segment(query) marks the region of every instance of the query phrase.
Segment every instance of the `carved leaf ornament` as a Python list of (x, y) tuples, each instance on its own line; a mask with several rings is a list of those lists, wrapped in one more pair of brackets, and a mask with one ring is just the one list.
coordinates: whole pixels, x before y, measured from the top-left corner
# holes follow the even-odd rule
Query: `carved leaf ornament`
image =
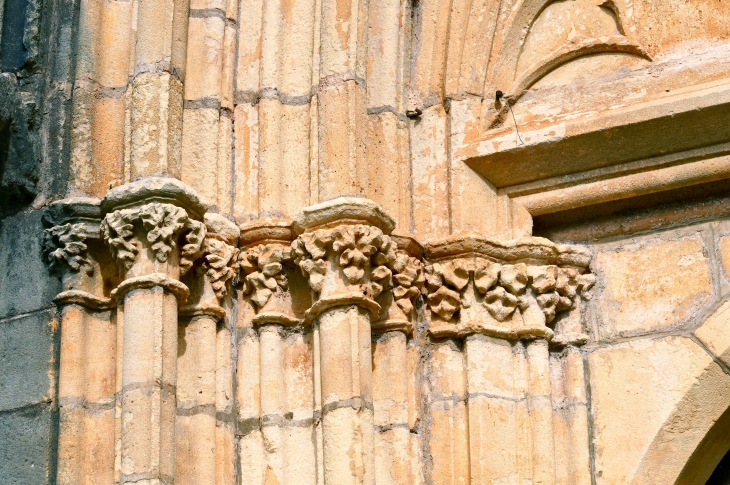
[(393, 297), (399, 307), (406, 315), (410, 315), (414, 308), (414, 303), (416, 299), (421, 293), (423, 289), (425, 281), (425, 276), (422, 263), (419, 259), (412, 257), (406, 252), (398, 249), (393, 267), (392, 283), (393, 285)]
[(139, 223), (146, 233), (146, 240), (158, 262), (166, 262), (173, 248), (176, 247), (179, 235), (185, 231), (185, 242), (180, 251), (180, 261), (181, 273), (185, 274), (192, 266), (193, 262), (202, 256), (206, 232), (205, 224), (189, 218), (185, 210), (172, 204), (158, 203), (150, 203), (138, 208), (124, 209), (107, 214), (101, 226), (102, 235), (109, 246), (113, 256), (127, 269), (131, 267), (139, 253), (138, 242), (135, 238), (135, 224)]
[(583, 274), (572, 268), (560, 268), (554, 265), (532, 266), (522, 263), (512, 265), (493, 262), (480, 258), (474, 259), (457, 259), (443, 263), (435, 263), (426, 267), (426, 278), (428, 294), (427, 303), (432, 312), (447, 321), (451, 320), (457, 312), (468, 305), (465, 295), (465, 291), (471, 280), (477, 293), (482, 296), (481, 303), (497, 321), (503, 322), (512, 316), (517, 309), (524, 311), (529, 307), (532, 301), (536, 301), (545, 316), (546, 323), (552, 322), (558, 312), (574, 308), (579, 297), (588, 298), (588, 292), (595, 283), (595, 276), (589, 273)]
[(240, 254), (239, 261), (240, 270), (246, 275), (242, 278), (243, 284), (243, 291), (260, 310), (269, 300), (274, 292), (279, 288), (285, 291), (288, 287), (288, 281), (284, 269), (284, 265), (292, 261), (293, 257), (291, 248), (280, 245), (258, 245)]
[(216, 238), (208, 237), (205, 242), (204, 263), (204, 267), (211, 281), (211, 285), (216, 295), (219, 300), (223, 299), (227, 293), (227, 285), (236, 275), (238, 267), (237, 257), (238, 255), (238, 249)]
[(321, 292), (328, 266), (325, 260), (328, 256), (335, 257), (348, 283), (353, 284), (369, 284), (372, 296), (377, 297), (385, 288), (390, 286), (393, 273), (392, 269), (396, 262), (396, 246), (389, 236), (384, 235), (380, 229), (364, 225), (351, 225), (319, 230), (303, 234), (293, 241), (291, 246), (294, 253), (294, 260), (308, 279), (311, 289), (317, 293)]
[(45, 230), (43, 242), (43, 256), (52, 270), (58, 270), (61, 266), (66, 265), (74, 271), (80, 271), (82, 266), (86, 268), (87, 275), (93, 274), (93, 267), (89, 261), (87, 252), (88, 248), (85, 242), (88, 236), (88, 229), (84, 223), (66, 224), (58, 225)]

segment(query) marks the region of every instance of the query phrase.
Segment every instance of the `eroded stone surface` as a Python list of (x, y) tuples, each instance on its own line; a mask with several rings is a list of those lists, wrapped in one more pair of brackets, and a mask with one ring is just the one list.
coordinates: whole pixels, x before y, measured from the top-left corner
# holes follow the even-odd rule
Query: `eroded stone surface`
[(648, 338), (602, 348), (592, 352), (588, 358), (591, 389), (591, 410), (593, 421), (597, 483), (602, 484), (632, 483), (632, 478), (655, 436), (682, 398), (709, 367), (716, 365), (705, 351), (687, 337), (666, 337), (654, 339)]
[[(7, 0), (0, 7), (0, 242), (0, 389), (0, 466), (0, 483), (173, 482), (181, 484), (360, 485), (686, 483), (681, 469), (692, 465), (702, 483), (727, 448), (728, 348), (726, 295), (730, 286), (730, 235), (727, 182), (730, 172), (729, 3), (715, 0), (577, 0), (569, 1), (215, 0), (82, 3), (41, 8), (40, 0)], [(88, 221), (40, 221), (41, 208), (53, 216), (76, 196), (103, 198), (99, 214), (84, 214)], [(59, 271), (66, 291), (51, 304)], [(112, 248), (96, 243), (99, 224)], [(42, 319), (56, 312), (59, 321), (45, 326)], [(393, 232), (416, 237), (405, 245)]]
[(599, 332), (602, 338), (645, 333), (662, 329), (674, 328), (698, 313), (698, 309), (713, 296), (713, 290), (708, 250), (700, 232), (683, 236), (660, 238), (654, 236), (638, 239), (631, 243), (599, 248), (595, 260), (595, 266), (599, 280), (599, 296), (597, 300), (602, 322)]

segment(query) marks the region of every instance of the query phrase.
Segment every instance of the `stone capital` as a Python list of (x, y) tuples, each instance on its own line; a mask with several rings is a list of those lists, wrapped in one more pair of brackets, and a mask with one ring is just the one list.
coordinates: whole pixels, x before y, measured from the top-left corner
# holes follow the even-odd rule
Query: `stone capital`
[(375, 203), (367, 199), (342, 197), (306, 208), (295, 220), (292, 227), (299, 236), (292, 243), (294, 261), (307, 277), (315, 302), (305, 316), (308, 321), (315, 319), (321, 312), (333, 307), (356, 304), (370, 313), (372, 319), (377, 321), (382, 307), (375, 301), (390, 284), (396, 259), (396, 245), (389, 236), (395, 225), (393, 220)]
[(434, 337), (462, 337), (476, 332), (504, 339), (529, 339), (542, 338), (559, 344), (581, 344), (587, 339), (580, 328), (579, 312), (581, 298), (586, 298), (596, 279), (587, 269), (592, 255), (588, 250), (579, 246), (556, 245), (546, 239), (531, 237), (505, 242), (474, 235), (459, 235), (425, 245), (427, 304), (431, 318), (430, 331)]
[(244, 295), (250, 302), (256, 313), (252, 322), (257, 325), (274, 324), (293, 326), (303, 323), (301, 317), (296, 315), (292, 294), (292, 280), (298, 277), (298, 269), (294, 263), (294, 256), (291, 244), (293, 237), (290, 221), (278, 220), (261, 220), (241, 225), (241, 252), (239, 258), (239, 277)]
[(137, 277), (153, 273), (163, 273), (176, 280), (191, 268), (194, 262), (202, 256), (205, 243), (206, 227), (200, 220), (206, 208), (193, 190), (175, 179), (163, 177), (147, 177), (111, 190), (101, 202), (101, 209), (105, 215), (101, 225), (101, 233), (115, 259), (126, 277)]
[(180, 316), (188, 318), (203, 316), (218, 320), (226, 316), (226, 310), (221, 306), (229, 292), (230, 285), (236, 275), (238, 267), (238, 242), (240, 230), (237, 225), (224, 216), (214, 213), (206, 213), (204, 217), (206, 232), (203, 248), (202, 257), (192, 271), (188, 272), (184, 280), (190, 288), (191, 294), (187, 305), (180, 309)]
[(51, 270), (61, 275), (64, 291), (54, 299), (59, 303), (74, 303), (91, 308), (102, 309), (112, 305), (111, 301), (105, 293), (105, 279), (113, 280), (115, 275), (106, 274), (107, 253), (102, 243), (100, 232), (101, 214), (98, 199), (88, 198), (70, 198), (51, 203), (43, 216), (43, 223), (46, 228), (43, 234), (42, 255)]
[(414, 238), (406, 235), (392, 234), (391, 238), (396, 245), (396, 257), (390, 267), (392, 277), (385, 289), (377, 299), (381, 309), (379, 319), (371, 323), (372, 331), (376, 333), (382, 333), (395, 330), (399, 330), (409, 335), (414, 331), (416, 319), (416, 301), (421, 295), (425, 281), (424, 266), (422, 262), (423, 248)]

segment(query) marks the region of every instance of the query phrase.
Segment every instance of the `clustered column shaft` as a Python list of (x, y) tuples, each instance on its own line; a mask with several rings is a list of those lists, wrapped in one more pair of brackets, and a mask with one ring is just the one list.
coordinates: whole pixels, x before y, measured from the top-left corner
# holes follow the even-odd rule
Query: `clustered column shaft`
[(113, 301), (104, 294), (105, 283), (111, 277), (103, 271), (104, 254), (99, 233), (99, 201), (94, 199), (71, 199), (52, 204), (44, 220), (49, 227), (44, 234), (44, 257), (53, 269), (62, 272), (63, 291), (55, 299), (60, 314), (61, 344), (59, 372), (59, 407), (60, 427), (58, 457), (58, 484), (89, 483), (92, 479), (112, 483), (114, 466), (115, 391), (114, 387), (116, 334), (114, 326)]
[[(64, 290), (56, 299), (61, 319), (59, 482), (73, 484), (88, 481), (212, 484), (234, 484), (238, 474), (263, 483), (341, 485), (489, 482), (497, 480), (542, 483), (580, 483), (589, 475), (586, 396), (580, 346), (587, 341), (580, 322), (580, 306), (595, 280), (587, 269), (591, 254), (576, 246), (558, 246), (537, 237), (506, 243), (473, 235), (454, 236), (422, 247), (412, 238), (392, 234), (395, 222), (368, 199), (340, 198), (304, 209), (293, 221), (261, 220), (238, 226), (221, 215), (210, 213), (191, 188), (172, 178), (149, 177), (111, 190), (103, 200), (71, 199), (52, 204), (46, 219), (44, 256), (53, 269), (62, 269)], [(238, 323), (234, 342), (230, 319), (237, 307)], [(227, 297), (240, 289), (237, 306)]]
[[(458, 483), (467, 479), (477, 484), (498, 481), (544, 483), (581, 483), (589, 468), (586, 458), (572, 451), (577, 448), (587, 448), (587, 424), (584, 398), (575, 410), (565, 410), (565, 394), (585, 396), (583, 378), (577, 379), (574, 352), (588, 337), (581, 332), (579, 313), (581, 299), (586, 298), (595, 278), (587, 270), (591, 254), (575, 246), (557, 246), (543, 239), (531, 238), (505, 243), (470, 235), (449, 238), (426, 246), (428, 301), (431, 322), (429, 330), (433, 337), (450, 339), (434, 343), (431, 355), (429, 408), (431, 419), (430, 451), (435, 461), (430, 475), (435, 482)], [(580, 429), (574, 439), (567, 433), (555, 433), (555, 428), (567, 425)]]
[(121, 378), (120, 481), (150, 480), (156, 483), (173, 483), (175, 475), (176, 394), (178, 345), (178, 304), (184, 303), (189, 293), (188, 287), (178, 280), (201, 255), (206, 231), (204, 224), (192, 217), (201, 217), (205, 209), (194, 194), (184, 185), (172, 179), (146, 179), (111, 190), (102, 202), (102, 210), (106, 213), (101, 229), (123, 276), (122, 282), (111, 294), (124, 308), (121, 324), (122, 366)]

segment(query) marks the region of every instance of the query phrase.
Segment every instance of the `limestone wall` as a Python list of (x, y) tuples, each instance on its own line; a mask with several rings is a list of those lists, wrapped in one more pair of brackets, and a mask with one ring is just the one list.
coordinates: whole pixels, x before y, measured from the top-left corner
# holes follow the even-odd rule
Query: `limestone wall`
[(730, 4), (713, 0), (190, 0), (80, 0), (76, 2), (0, 1), (0, 483), (379, 484), (705, 484), (730, 446), (730, 337), (727, 296), (730, 285), (730, 87), (727, 76), (730, 45)]

